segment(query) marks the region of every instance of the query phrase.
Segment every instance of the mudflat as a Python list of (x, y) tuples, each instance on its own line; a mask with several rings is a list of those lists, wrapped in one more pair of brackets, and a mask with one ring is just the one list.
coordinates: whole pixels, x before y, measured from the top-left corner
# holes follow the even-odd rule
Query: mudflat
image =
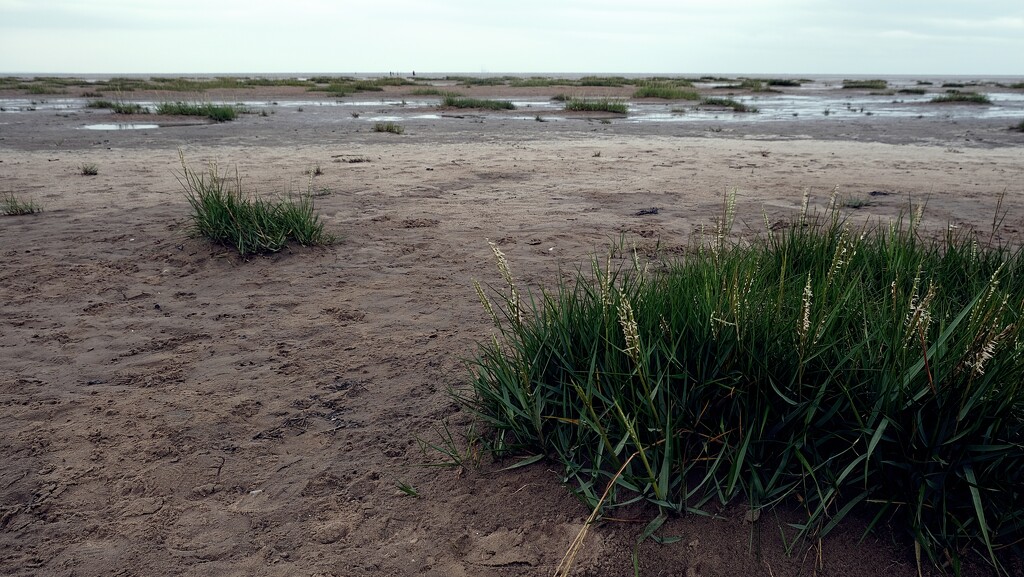
[[(336, 99), (280, 88), (224, 91), (203, 97), (245, 103), (252, 112), (226, 123), (89, 109), (74, 95), (58, 108), (52, 100), (0, 115), (0, 192), (41, 204), (41, 214), (0, 217), (0, 573), (12, 575), (551, 575), (590, 513), (564, 486), (553, 462), (503, 471), (511, 463), (477, 457), (465, 434), (473, 419), (448, 395), (470, 379), (464, 363), (493, 331), (471, 281), (501, 285), (487, 241), (498, 243), (522, 287), (547, 287), (621, 238), (649, 260), (679, 255), (721, 213), (724, 194), (737, 191), (737, 235), (757, 235), (768, 224), (793, 222), (807, 193), (811, 210), (822, 210), (834, 194), (852, 222), (895, 220), (925, 203), (923, 234), (942, 235), (949, 226), (974, 228), (1002, 242), (1017, 242), (1024, 227), (1024, 136), (1004, 117), (972, 117), (967, 104), (919, 115), (799, 115), (765, 122), (726, 111), (685, 121), (639, 121), (610, 113), (571, 114), (545, 107), (553, 88), (461, 88), (468, 95), (537, 103), (505, 112), (437, 108), (405, 87)], [(749, 524), (739, 505), (669, 520), (662, 532), (682, 538), (671, 544), (643, 543), (638, 550), (642, 575), (917, 575), (912, 544), (883, 530), (864, 538), (857, 519), (786, 556), (778, 525), (796, 518), (786, 509)], [(320, 216), (339, 242), (246, 259), (189, 234), (189, 205), (180, 184), (180, 153), (195, 170), (213, 162), (262, 195), (313, 192)], [(577, 575), (631, 575), (634, 543), (653, 511), (637, 505), (592, 528), (576, 562)], [(453, 462), (427, 445), (445, 446), (449, 430), (464, 466), (427, 466)], [(89, 125), (153, 123), (159, 127), (102, 131)], [(403, 135), (374, 131), (375, 121), (401, 123)], [(587, 96), (628, 97), (616, 89), (592, 89)], [(175, 99), (190, 95), (140, 94), (132, 98)], [(82, 175), (82, 165), (95, 165), (97, 175)], [(36, 98), (5, 92), (0, 100)], [(978, 562), (966, 574), (988, 574)]]

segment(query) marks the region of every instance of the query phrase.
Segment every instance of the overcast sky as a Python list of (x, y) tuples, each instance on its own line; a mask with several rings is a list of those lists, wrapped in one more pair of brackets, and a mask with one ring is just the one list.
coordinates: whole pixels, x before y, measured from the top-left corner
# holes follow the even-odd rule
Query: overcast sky
[(0, 0), (0, 73), (169, 73), (406, 72), (547, 72), (855, 74), (931, 74), (1024, 75), (1024, 0), (514, 0), (288, 0)]

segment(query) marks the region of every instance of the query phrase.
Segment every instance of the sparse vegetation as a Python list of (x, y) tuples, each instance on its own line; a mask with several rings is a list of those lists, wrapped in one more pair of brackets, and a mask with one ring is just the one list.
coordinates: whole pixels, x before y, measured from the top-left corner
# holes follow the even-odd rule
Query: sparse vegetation
[(1013, 127), (1013, 129), (1017, 131), (1024, 132), (1024, 120), (1021, 120), (1018, 124)]
[(98, 175), (98, 167), (96, 164), (88, 163), (80, 166), (80, 174), (86, 176), (94, 176)]
[(181, 155), (182, 174), (178, 177), (192, 210), (192, 227), (195, 233), (217, 243), (234, 248), (243, 256), (276, 252), (284, 248), (290, 240), (304, 246), (328, 245), (334, 242), (334, 237), (324, 231), (324, 226), (315, 210), (311, 189), (295, 197), (270, 200), (243, 191), (241, 179), (236, 172), (233, 179), (219, 172), (216, 166), (212, 164), (206, 172), (197, 172), (189, 168)]
[(953, 91), (943, 94), (934, 96), (931, 101), (934, 103), (957, 103), (980, 104), (991, 104), (991, 100), (986, 94), (971, 92), (965, 92)]
[(626, 114), (628, 110), (627, 104), (619, 100), (603, 99), (594, 99), (574, 98), (565, 102), (565, 110), (570, 111), (609, 112), (620, 114)]
[(456, 97), (462, 96), (460, 93), (448, 90), (444, 90), (436, 88), (431, 88), (423, 87), (421, 88), (417, 88), (411, 91), (410, 94), (416, 96), (438, 96), (445, 97), (449, 96)]
[(785, 79), (774, 78), (766, 80), (766, 83), (771, 86), (798, 87), (802, 85), (802, 81), (795, 79)]
[(672, 100), (699, 100), (700, 96), (696, 91), (683, 89), (670, 84), (662, 83), (650, 82), (638, 86), (634, 92), (633, 98), (656, 98)]
[(100, 109), (109, 109), (118, 114), (148, 114), (149, 110), (140, 104), (136, 103), (128, 102), (104, 100), (93, 100), (87, 104), (87, 108)]
[(404, 127), (397, 123), (390, 121), (385, 122), (376, 122), (373, 129), (376, 132), (390, 133), (400, 135), (404, 133)]
[(632, 80), (619, 76), (584, 76), (578, 80), (577, 85), (591, 87), (618, 87), (635, 84)]
[(870, 201), (867, 199), (855, 197), (851, 197), (843, 200), (841, 205), (845, 208), (858, 209), (866, 207), (870, 205)]
[(905, 94), (922, 95), (927, 93), (927, 90), (922, 88), (904, 88), (896, 91), (901, 94)]
[(239, 110), (236, 106), (228, 105), (220, 105), (209, 103), (191, 103), (179, 101), (177, 102), (165, 102), (158, 105), (156, 109), (156, 113), (162, 115), (177, 115), (206, 117), (218, 122), (223, 122), (233, 120), (237, 117)]
[(820, 539), (852, 513), (869, 520), (869, 527), (895, 527), (916, 541), (923, 560), (954, 567), (971, 551), (997, 565), (1024, 555), (1024, 505), (1019, 492), (1024, 480), (1024, 317), (1024, 254), (978, 244), (976, 236), (953, 231), (941, 242), (926, 241), (918, 232), (920, 216), (889, 226), (850, 232), (838, 210), (818, 218), (802, 213), (793, 225), (751, 242), (731, 244), (727, 238), (736, 211), (729, 201), (711, 239), (695, 242), (686, 258), (649, 274), (636, 255), (616, 252), (547, 292), (521, 295), (503, 253), (493, 245), (504, 283), (497, 291), (498, 307), (478, 284), (478, 292), (499, 334), (481, 346), (472, 367), (472, 389), (461, 400), (490, 426), (489, 444), (498, 455), (527, 455), (525, 461), (555, 460), (565, 479), (599, 517), (618, 505), (645, 498), (659, 509), (647, 536), (669, 515), (743, 500), (754, 514), (784, 503), (805, 512), (790, 546)]
[(503, 100), (497, 100), (470, 98), (451, 95), (447, 95), (442, 98), (441, 107), (466, 108), (471, 108), (495, 110), (515, 110), (515, 106), (512, 102)]
[(745, 104), (736, 100), (729, 98), (708, 97), (701, 99), (701, 104), (705, 106), (710, 106), (731, 108), (734, 112), (754, 113), (759, 112), (757, 108)]
[(857, 89), (880, 90), (884, 90), (888, 88), (888, 82), (883, 79), (853, 80), (848, 79), (843, 81), (842, 88), (847, 89)]
[(0, 214), (7, 216), (18, 216), (36, 214), (42, 211), (42, 207), (38, 204), (31, 200), (23, 200), (13, 193), (4, 193), (0, 198)]

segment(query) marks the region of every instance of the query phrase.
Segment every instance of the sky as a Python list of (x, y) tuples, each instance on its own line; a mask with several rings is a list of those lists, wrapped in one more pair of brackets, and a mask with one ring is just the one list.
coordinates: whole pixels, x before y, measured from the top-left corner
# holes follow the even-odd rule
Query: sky
[(515, 0), (288, 0), (0, 0), (0, 74), (34, 73), (107, 74), (312, 73), (463, 72), (470, 73), (694, 73), (912, 75), (1024, 75), (1024, 0)]

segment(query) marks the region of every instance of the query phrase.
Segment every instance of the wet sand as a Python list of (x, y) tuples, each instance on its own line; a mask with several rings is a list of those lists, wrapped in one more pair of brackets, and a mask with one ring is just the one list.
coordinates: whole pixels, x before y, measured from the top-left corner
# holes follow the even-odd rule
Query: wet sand
[[(868, 202), (849, 216), (887, 221), (926, 200), (925, 230), (938, 235), (950, 224), (990, 232), (999, 195), (1007, 214), (993, 233), (1001, 241), (1019, 240), (1024, 224), (1024, 134), (1008, 131), (1006, 120), (853, 118), (826, 122), (603, 123), (596, 117), (540, 122), (471, 111), (441, 111), (442, 118), (402, 120), (405, 135), (375, 133), (367, 118), (390, 107), (368, 107), (355, 119), (346, 108), (284, 105), (288, 98), (310, 97), (291, 91), (248, 91), (215, 97), (280, 103), (227, 124), (167, 124), (156, 130), (89, 131), (86, 124), (122, 121), (105, 111), (43, 110), (0, 115), (0, 191), (42, 203), (42, 214), (0, 218), (0, 447), (0, 573), (14, 575), (550, 575), (590, 512), (561, 485), (557, 466), (548, 462), (508, 472), (488, 458), (467, 467), (424, 467), (442, 457), (419, 442), (438, 443), (443, 422), (458, 434), (472, 421), (447, 394), (469, 380), (463, 362), (492, 331), (471, 282), (500, 283), (486, 241), (499, 242), (520, 284), (545, 287), (622, 236), (649, 259), (681, 254), (694, 233), (712, 224), (727, 190), (738, 191), (738, 234), (756, 234), (768, 220), (787, 223), (797, 214), (806, 189), (813, 208), (823, 208), (835, 187), (841, 198)], [(859, 542), (863, 527), (854, 522), (786, 556), (777, 524), (794, 518), (786, 510), (746, 524), (742, 504), (690, 517), (669, 520), (663, 534), (682, 537), (672, 545), (643, 544), (640, 557), (643, 575), (916, 575), (912, 545), (880, 533)], [(189, 206), (176, 179), (179, 149), (195, 169), (214, 161), (263, 194), (306, 190), (310, 168), (322, 167), (312, 186), (325, 225), (342, 238), (336, 245), (244, 260), (188, 234)], [(578, 575), (631, 575), (630, 552), (652, 510), (635, 506), (592, 528), (577, 562)], [(511, 88), (467, 90), (474, 96), (507, 96)], [(82, 164), (96, 164), (98, 176), (80, 175)], [(413, 486), (419, 496), (406, 496), (397, 485)]]

